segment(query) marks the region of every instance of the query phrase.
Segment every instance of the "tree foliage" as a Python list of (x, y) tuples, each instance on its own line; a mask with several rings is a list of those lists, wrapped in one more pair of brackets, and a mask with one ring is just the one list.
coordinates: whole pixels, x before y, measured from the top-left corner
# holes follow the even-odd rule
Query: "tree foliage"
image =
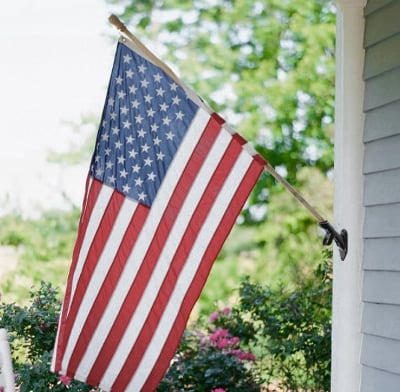
[[(299, 0), (270, 0), (245, 2), (229, 0), (201, 0), (195, 1), (159, 0), (137, 1), (107, 0), (120, 6), (120, 16), (140, 37), (148, 41), (163, 58), (172, 62), (184, 79), (218, 111), (246, 137), (254, 143), (257, 150), (292, 183), (296, 183), (298, 171), (304, 167), (315, 167), (326, 174), (332, 167), (332, 127), (334, 111), (334, 54), (335, 20), (334, 8), (330, 0), (303, 1)], [(265, 175), (253, 195), (252, 204), (262, 203), (268, 198), (273, 179)]]

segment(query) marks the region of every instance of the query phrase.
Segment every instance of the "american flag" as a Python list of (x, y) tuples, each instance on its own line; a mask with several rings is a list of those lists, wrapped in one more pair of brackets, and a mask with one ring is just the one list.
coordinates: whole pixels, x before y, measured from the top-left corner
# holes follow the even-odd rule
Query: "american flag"
[(182, 83), (169, 76), (162, 68), (142, 56), (132, 43), (122, 38), (118, 44), (105, 104), (88, 176), (79, 227), (63, 304), (53, 358), (52, 370), (110, 391), (154, 391), (168, 367), (182, 335), (191, 311), (202, 290), (213, 263), (264, 166), (264, 160), (250, 148), (246, 141), (231, 129)]

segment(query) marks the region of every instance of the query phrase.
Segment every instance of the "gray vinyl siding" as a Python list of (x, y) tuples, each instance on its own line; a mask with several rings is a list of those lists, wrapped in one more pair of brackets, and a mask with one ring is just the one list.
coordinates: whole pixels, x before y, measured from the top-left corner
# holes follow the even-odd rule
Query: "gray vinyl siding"
[(364, 306), (363, 315), (364, 331), (370, 335), (384, 337), (389, 339), (400, 340), (400, 307), (396, 305), (382, 304), (372, 303), (366, 302)]
[(396, 68), (400, 61), (400, 51), (398, 50), (400, 43), (400, 35), (397, 34), (390, 37), (383, 41), (379, 45), (375, 45), (370, 48), (366, 54), (364, 76), (367, 78), (371, 78), (385, 71), (389, 71)]
[[(394, 70), (387, 71), (382, 74), (377, 75), (371, 79), (367, 79), (365, 95), (364, 108), (367, 111), (387, 104), (398, 100), (400, 96), (400, 69), (398, 68), (392, 69)], [(399, 3), (399, 13), (400, 11), (400, 1)], [(400, 18), (399, 21), (400, 24)]]
[[(364, 269), (367, 271), (371, 270), (382, 271), (400, 271), (399, 254), (400, 256), (400, 242), (399, 237), (384, 237), (382, 238), (371, 238), (365, 239), (364, 250)], [(390, 248), (390, 252), (386, 251)]]
[(367, 2), (370, 3), (375, 4), (376, 9), (372, 12), (366, 14), (367, 22), (368, 25), (365, 31), (365, 46), (368, 47), (380, 42), (399, 32), (399, 15), (398, 13), (400, 4), (398, 0), (386, 1), (370, 1)]
[(369, 0), (365, 9), (365, 64), (364, 69), (365, 91), (364, 103), (365, 121), (364, 139), (365, 149), (363, 166), (364, 176), (364, 196), (365, 216), (363, 233), (364, 243), (362, 300), (363, 304), (362, 327), (363, 337), (361, 355), (362, 373), (361, 392), (400, 391), (400, 0)]
[(375, 11), (380, 9), (392, 2), (392, 0), (369, 0), (365, 8), (365, 16), (367, 16)]
[(365, 121), (365, 128), (364, 139), (366, 142), (371, 141), (385, 137), (396, 135), (398, 132), (399, 117), (398, 113), (400, 112), (400, 101), (395, 101), (380, 108), (378, 108), (368, 111)]
[(400, 203), (400, 181), (397, 180), (400, 178), (400, 169), (398, 168), (389, 170), (387, 169), (383, 171), (373, 173), (372, 171), (365, 179), (365, 188), (364, 201), (367, 206), (395, 203)]
[[(392, 374), (386, 371), (381, 371), (381, 370), (369, 367), (364, 367), (362, 371), (362, 379), (361, 390), (364, 392), (399, 392), (398, 376), (396, 374)], [(380, 387), (385, 384), (385, 388), (383, 391)]]
[(375, 172), (399, 168), (400, 160), (400, 135), (394, 135), (389, 137), (375, 140), (366, 143), (365, 147), (364, 168), (364, 172), (368, 174)]

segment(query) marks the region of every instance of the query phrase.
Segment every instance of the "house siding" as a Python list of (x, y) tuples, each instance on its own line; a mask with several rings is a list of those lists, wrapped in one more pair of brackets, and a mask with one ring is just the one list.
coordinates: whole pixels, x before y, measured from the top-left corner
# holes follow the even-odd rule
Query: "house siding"
[(365, 148), (363, 167), (364, 177), (364, 198), (365, 216), (363, 233), (364, 243), (362, 300), (363, 304), (362, 326), (363, 340), (361, 353), (362, 375), (361, 392), (400, 391), (400, 22), (400, 0), (369, 0), (365, 9), (365, 63), (364, 70), (365, 92), (364, 102), (365, 122), (364, 140)]
[[(364, 367), (362, 371), (362, 379), (361, 390), (364, 392), (399, 392), (399, 385), (398, 376), (389, 372), (369, 367)], [(381, 389), (383, 384), (385, 389)]]

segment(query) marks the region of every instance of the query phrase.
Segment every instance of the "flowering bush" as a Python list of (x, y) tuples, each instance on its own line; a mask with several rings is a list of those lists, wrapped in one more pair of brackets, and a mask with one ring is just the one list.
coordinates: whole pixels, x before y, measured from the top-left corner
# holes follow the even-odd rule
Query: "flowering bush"
[[(256, 359), (254, 354), (241, 348), (241, 341), (239, 337), (232, 334), (228, 329), (219, 327), (215, 324), (221, 313), (215, 312), (210, 317), (210, 322), (205, 331), (195, 331), (187, 329), (181, 341), (173, 362), (158, 388), (158, 391), (177, 391), (220, 392), (261, 391), (261, 381), (253, 363)], [(221, 312), (226, 315), (230, 314), (230, 309), (226, 308)]]
[(260, 384), (266, 391), (278, 389), (284, 391), (329, 391), (330, 386), (331, 344), (331, 291), (332, 287), (331, 262), (331, 255), (326, 253), (324, 262), (320, 265), (313, 280), (299, 283), (298, 287), (291, 290), (280, 288), (274, 289), (250, 282), (248, 278), (244, 279), (239, 289), (239, 302), (235, 307), (214, 311), (209, 317), (206, 332), (187, 331), (179, 347), (176, 357), (160, 387), (160, 391), (178, 390), (183, 391), (251, 391), (260, 390)]

